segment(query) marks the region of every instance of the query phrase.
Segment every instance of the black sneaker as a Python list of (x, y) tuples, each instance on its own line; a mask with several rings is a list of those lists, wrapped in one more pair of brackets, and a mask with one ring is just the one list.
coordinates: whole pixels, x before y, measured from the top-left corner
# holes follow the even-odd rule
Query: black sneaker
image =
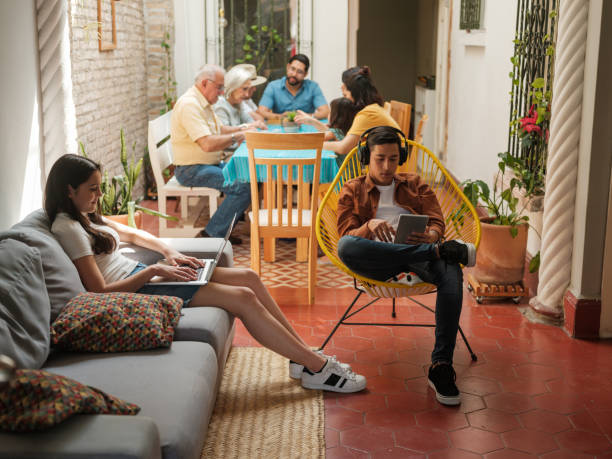
[(436, 393), (436, 398), (441, 404), (448, 405), (458, 405), (461, 403), (459, 391), (455, 383), (456, 378), (456, 374), (451, 364), (441, 362), (433, 363), (429, 369), (428, 376), (428, 384)]
[(457, 264), (461, 264), (468, 267), (476, 265), (476, 249), (474, 244), (468, 243), (458, 240), (451, 240), (438, 245), (439, 254), (440, 258), (448, 263)]

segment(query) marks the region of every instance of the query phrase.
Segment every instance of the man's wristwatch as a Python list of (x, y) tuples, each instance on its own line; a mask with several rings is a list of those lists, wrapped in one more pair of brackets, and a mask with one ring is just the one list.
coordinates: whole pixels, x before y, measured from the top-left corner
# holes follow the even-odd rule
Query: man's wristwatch
[(233, 134), (232, 132), (231, 137), (232, 144), (236, 143), (236, 140), (234, 132)]

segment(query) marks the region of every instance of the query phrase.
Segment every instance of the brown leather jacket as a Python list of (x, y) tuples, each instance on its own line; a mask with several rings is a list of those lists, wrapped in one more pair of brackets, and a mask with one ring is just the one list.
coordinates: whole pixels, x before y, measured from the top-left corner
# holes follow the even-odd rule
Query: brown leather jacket
[[(368, 174), (351, 180), (345, 183), (341, 191), (338, 203), (337, 222), (337, 227), (340, 236), (353, 235), (373, 240), (373, 233), (367, 228), (367, 222), (376, 216), (380, 193)], [(442, 237), (445, 227), (444, 218), (438, 201), (434, 192), (417, 174), (411, 173), (394, 174), (395, 185), (394, 198), (397, 205), (415, 214), (429, 215), (428, 230), (433, 229)]]

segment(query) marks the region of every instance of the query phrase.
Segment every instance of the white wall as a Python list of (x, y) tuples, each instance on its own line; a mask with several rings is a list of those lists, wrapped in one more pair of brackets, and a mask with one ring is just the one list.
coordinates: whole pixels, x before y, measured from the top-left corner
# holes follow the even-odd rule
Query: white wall
[[(205, 0), (174, 0), (175, 38), (173, 55), (175, 68), (175, 77), (177, 84), (177, 96), (180, 97), (194, 82), (194, 77), (198, 69), (205, 63), (205, 26), (204, 21), (205, 15), (204, 10)], [(212, 55), (208, 63), (217, 63)], [(212, 31), (208, 30), (209, 36)]]
[(459, 30), (460, 0), (452, 0), (453, 14), (452, 23), (448, 131), (448, 152), (446, 165), (460, 180), (480, 178), (490, 183), (497, 170), (497, 153), (507, 150), (507, 141), (509, 117), (509, 94), (511, 83), (508, 75), (512, 68), (510, 59), (513, 54), (517, 0), (493, 1), (485, 2), (483, 30), (468, 32)]
[(0, 230), (6, 229), (29, 213), (42, 205), (40, 148), (39, 79), (37, 40), (34, 0), (2, 0), (0, 4), (0, 97), (2, 104), (0, 116)]
[(342, 95), (340, 90), (341, 80), (341, 73), (348, 68), (347, 60), (348, 56), (348, 0), (314, 0), (314, 22), (312, 71), (310, 77), (319, 84), (328, 102)]

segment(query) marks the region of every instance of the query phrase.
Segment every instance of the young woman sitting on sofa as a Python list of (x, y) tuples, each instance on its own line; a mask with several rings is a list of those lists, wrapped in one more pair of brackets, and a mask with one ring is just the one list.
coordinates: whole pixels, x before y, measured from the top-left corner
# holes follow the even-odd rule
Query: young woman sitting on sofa
[[(352, 372), (349, 365), (340, 363), (334, 358), (311, 350), (292, 327), (259, 278), (251, 269), (216, 267), (208, 285), (156, 285), (147, 284), (153, 277), (160, 276), (175, 281), (188, 281), (196, 278), (196, 268), (202, 265), (200, 260), (179, 253), (151, 234), (105, 219), (99, 212), (101, 167), (89, 158), (68, 154), (59, 158), (50, 171), (45, 190), (45, 210), (52, 224), (52, 231), (76, 267), (86, 290), (93, 292), (130, 292), (177, 296), (183, 298), (185, 306), (218, 306), (240, 318), (253, 337), (264, 346), (290, 359), (290, 376), (301, 379), (302, 387), (340, 392), (356, 392), (365, 388), (365, 377)], [(118, 251), (119, 241), (135, 244), (161, 253), (169, 264), (155, 264), (148, 266), (127, 258)]]

